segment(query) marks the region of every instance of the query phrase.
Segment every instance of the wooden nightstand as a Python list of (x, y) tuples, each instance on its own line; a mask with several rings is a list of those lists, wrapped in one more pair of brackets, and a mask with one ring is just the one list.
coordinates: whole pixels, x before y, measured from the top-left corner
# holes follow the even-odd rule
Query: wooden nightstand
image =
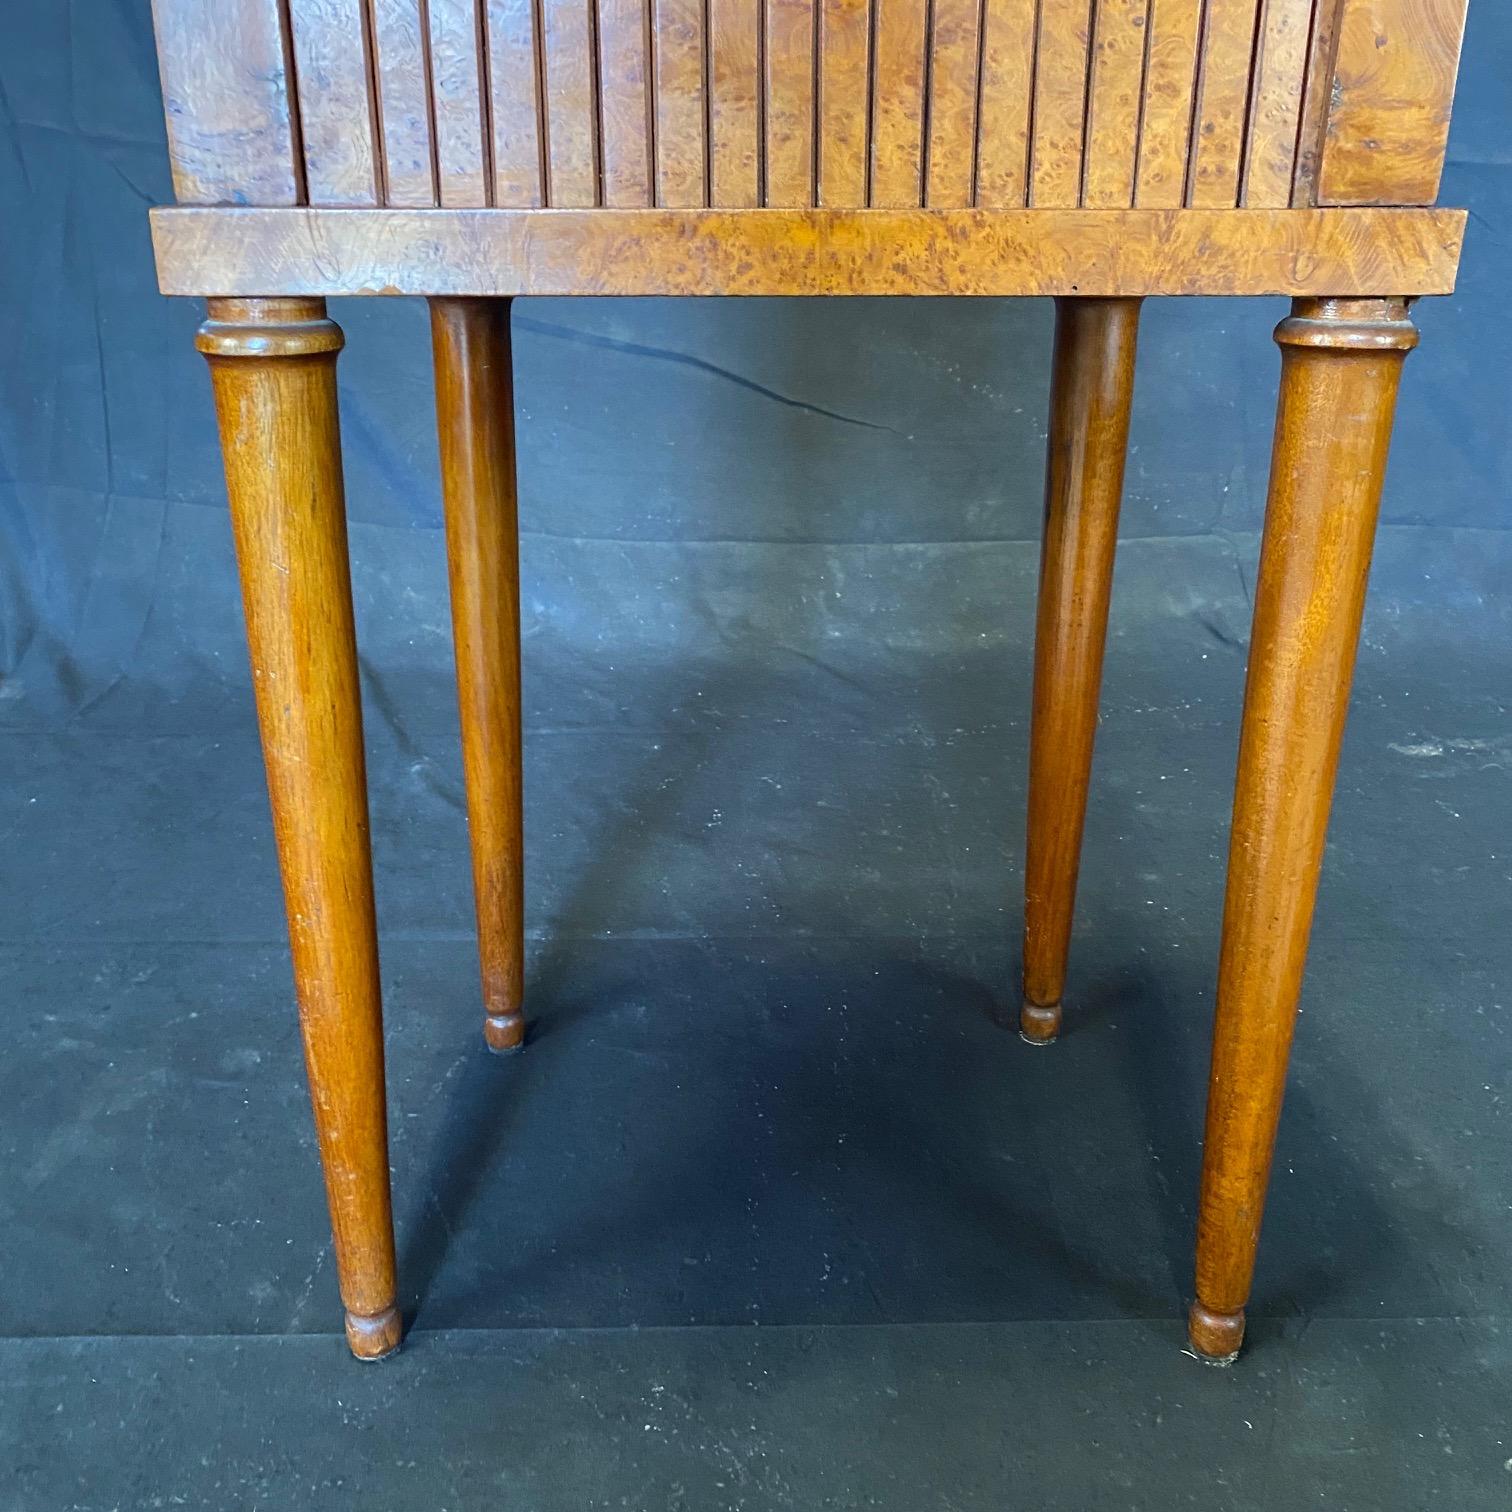
[(378, 964), (335, 384), (342, 334), (325, 312), (326, 295), (412, 295), (431, 299), (442, 469), (488, 1045), (503, 1052), (524, 1044), (518, 599), (509, 309), (516, 295), (1054, 295), (1058, 309), (1033, 711), (1022, 1034), (1043, 1045), (1059, 1030), (1127, 440), (1140, 300), (1146, 296), (1286, 294), (1280, 398), (1239, 755), (1190, 1334), (1199, 1355), (1225, 1362), (1239, 1349), (1319, 871), (1400, 370), (1416, 340), (1409, 300), (1452, 290), (1465, 215), (1435, 208), (1467, 0), (216, 0), (154, 0), (178, 205), (152, 213), (162, 290), (210, 300), (198, 344), (212, 368), (312, 1090), (352, 1350), (375, 1359), (400, 1343), (389, 1190)]

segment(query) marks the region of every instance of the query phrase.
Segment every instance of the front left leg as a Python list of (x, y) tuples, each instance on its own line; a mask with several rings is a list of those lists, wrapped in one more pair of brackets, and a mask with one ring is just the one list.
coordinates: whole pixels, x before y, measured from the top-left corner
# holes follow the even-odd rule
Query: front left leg
[(1283, 362), (1270, 487), (1257, 583), (1231, 838), (1199, 1215), (1196, 1290), (1188, 1327), (1194, 1351), (1217, 1364), (1235, 1358), (1242, 1336), (1342, 736), (1401, 366), (1418, 339), (1402, 299), (1300, 299), (1276, 331)]
[(213, 299), (196, 344), (210, 362), (242, 586), (257, 708), (287, 910), (299, 1014), (350, 1348), (360, 1358), (377, 1359), (399, 1347), (402, 1328), (397, 1304), (387, 1142), (382, 1025), (364, 757), (337, 415), (335, 363), (343, 338), (319, 299)]

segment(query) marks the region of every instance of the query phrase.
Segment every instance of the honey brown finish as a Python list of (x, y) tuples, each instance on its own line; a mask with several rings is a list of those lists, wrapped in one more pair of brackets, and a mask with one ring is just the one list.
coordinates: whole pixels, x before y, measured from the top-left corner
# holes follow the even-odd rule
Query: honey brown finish
[(1466, 214), (1435, 207), (1467, 0), (223, 0), (153, 0), (177, 204), (151, 214), (160, 288), (211, 299), (199, 342), (212, 367), (306, 1052), (350, 1347), (370, 1359), (398, 1346), (379, 983), (334, 376), (341, 336), (322, 305), (324, 295), (424, 296), (431, 304), (439, 444), (487, 1044), (508, 1051), (525, 1043), (519, 585), (509, 301), (516, 296), (1055, 296), (1057, 312), (1030, 747), (1021, 1033), (1046, 1044), (1061, 1030), (1143, 297), (1287, 294), (1278, 416), (1239, 751), (1189, 1336), (1198, 1357), (1226, 1363), (1240, 1347), (1303, 970), (1399, 373), (1415, 338), (1408, 298), (1453, 290)]
[(383, 1040), (364, 757), (337, 415), (335, 360), (344, 339), (318, 299), (213, 300), (196, 343), (210, 363), (242, 589), (256, 700), (287, 911), (300, 1020), (331, 1218), (348, 1341), (357, 1356), (374, 1359), (395, 1349), (400, 1340), (389, 1182)]
[(1058, 1036), (1093, 748), (1133, 391), (1139, 300), (1058, 299), (1057, 303), (1043, 540), (1039, 582), (1029, 776), (1021, 1033), (1031, 1043), (1047, 1044)]
[(1230, 849), (1198, 1230), (1197, 1301), (1189, 1320), (1193, 1347), (1211, 1359), (1231, 1358), (1240, 1345), (1285, 1077), (1364, 602), (1366, 582), (1402, 364), (1418, 337), (1403, 300), (1300, 300), (1275, 332), (1282, 349), (1282, 373), (1269, 494), (1255, 600)]
[(151, 213), (160, 287), (166, 294), (247, 295), (278, 288), (309, 295), (642, 295), (809, 296), (914, 295), (1139, 297), (1162, 294), (1367, 294), (1385, 285), (1428, 293), (1452, 290), (1465, 221), (1464, 212), (1446, 210), (1218, 211), (656, 211), (450, 212), (164, 208)]
[(509, 301), (434, 298), (431, 307), (442, 490), (485, 1015), (484, 1034), (490, 1048), (500, 1053), (517, 1049), (524, 1043), (523, 848), (517, 507)]

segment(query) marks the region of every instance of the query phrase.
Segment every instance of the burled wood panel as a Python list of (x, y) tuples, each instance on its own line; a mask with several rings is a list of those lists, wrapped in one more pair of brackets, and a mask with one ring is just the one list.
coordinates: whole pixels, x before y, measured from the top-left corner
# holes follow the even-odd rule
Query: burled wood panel
[(364, 0), (286, 0), (292, 38), (307, 195), (311, 203), (334, 206), (375, 206), (385, 202), (380, 170)]
[(1253, 65), (1253, 93), (1240, 202), (1251, 208), (1274, 208), (1290, 204), (1294, 175), (1305, 77), (1315, 0), (1264, 0)]
[(1030, 107), (1035, 59), (1037, 0), (984, 0), (975, 204), (985, 209), (1023, 208), (1028, 198), (1030, 134)]
[(578, 212), (334, 210), (175, 207), (151, 214), (160, 284), (165, 294), (242, 295), (275, 286), (303, 294), (610, 295), (1015, 295), (1305, 294), (1368, 295), (1384, 287), (1409, 287), (1428, 295), (1452, 290), (1466, 214), (1429, 209), (1073, 211), (845, 211), (591, 210)]
[(624, 208), (648, 207), (653, 204), (652, 134), (653, 130), (650, 85), (649, 0), (597, 0), (600, 77), (599, 95), (602, 126), (602, 204)]
[(220, 0), (155, 0), (177, 190), (183, 201), (403, 208), (1221, 209), (1429, 202), (1436, 191), (1467, 0)]
[(544, 205), (543, 145), (540, 128), (541, 102), (539, 84), (535, 0), (487, 0), (484, 16), (492, 134), (493, 204), (503, 208), (530, 208)]
[(1339, 205), (1431, 204), (1436, 198), (1446, 150), (1450, 115), (1468, 0), (1345, 0), (1340, 17), (1318, 190), (1320, 203)]
[(928, 0), (873, 0), (873, 95), (870, 205), (887, 209), (922, 205), (923, 181), (925, 80), (926, 76)]
[(1200, 208), (1234, 208), (1239, 202), (1240, 180), (1259, 0), (1207, 0), (1198, 82), (1198, 99), (1189, 158), (1187, 204)]
[(546, 104), (544, 130), (547, 147), (547, 201), (552, 207), (587, 208), (598, 204), (599, 180), (597, 84), (592, 0), (541, 0), (542, 66)]
[(1088, 208), (1127, 208), (1133, 205), (1144, 78), (1150, 0), (1100, 0), (1096, 8), (1089, 87), (1082, 203)]
[(399, 207), (421, 208), (437, 204), (429, 60), (430, 43), (419, 0), (369, 0), (375, 97), (386, 204)]
[(429, 26), (432, 109), (439, 204), (449, 209), (489, 205), (491, 188), (490, 142), (480, 16), (486, 12), (471, 0), (426, 0)]
[(185, 204), (237, 203), (275, 206), (299, 204), (306, 199), (283, 13), (277, 0), (238, 0), (238, 4), (206, 8), (200, 0), (154, 0), (153, 9), (176, 199)]
[(749, 208), (761, 205), (761, 156), (762, 152), (760, 67), (762, 0), (707, 0), (709, 21), (708, 57), (711, 205), (728, 208)]
[(1030, 205), (1037, 208), (1067, 208), (1080, 204), (1083, 173), (1089, 52), (1094, 0), (1041, 0), (1031, 131)]
[(932, 207), (955, 207), (972, 205), (976, 150), (979, 47), (981, 0), (933, 0), (928, 95), (928, 132), (925, 167), (925, 203)]
[(653, 42), (655, 61), (655, 120), (656, 204), (673, 208), (703, 207), (708, 201), (705, 0), (652, 0)]
[(814, 0), (765, 0), (765, 86), (766, 178), (764, 203), (774, 207), (799, 208), (815, 204), (815, 158), (816, 8)]
[(1134, 204), (1141, 208), (1172, 209), (1185, 204), (1204, 0), (1152, 0)]
[(867, 204), (870, 121), (871, 70), (870, 35), (871, 0), (813, 0), (819, 8), (818, 134), (818, 163), (817, 204), (830, 208), (857, 208)]

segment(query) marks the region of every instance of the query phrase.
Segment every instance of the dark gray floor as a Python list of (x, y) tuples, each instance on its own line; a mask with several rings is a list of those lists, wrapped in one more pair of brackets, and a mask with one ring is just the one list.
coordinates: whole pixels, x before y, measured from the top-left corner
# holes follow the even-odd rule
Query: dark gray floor
[[(1504, 1507), (1510, 1493), (1508, 1030), (1506, 605), (1475, 591), (1453, 609), (1388, 588), (1372, 601), (1254, 1307), (1253, 1347), (1227, 1376), (1180, 1352), (1252, 542), (1126, 542), (1120, 566), (1066, 1038), (1035, 1052), (993, 1021), (1012, 1006), (1020, 870), (1031, 550), (837, 551), (827, 570), (850, 591), (817, 655), (786, 651), (807, 587), (776, 571), (742, 581), (711, 552), (704, 589), (743, 638), (700, 660), (629, 656), (610, 673), (562, 642), (527, 653), (533, 1037), (526, 1056), (500, 1061), (481, 1051), (451, 690), (442, 679), (401, 672), (368, 685), (404, 1301), (416, 1320), (404, 1359), (362, 1369), (345, 1358), (301, 1069), (255, 738), (246, 716), (218, 728), (190, 703), (155, 729), (13, 729), (0, 744), (0, 823), (17, 864), (0, 871), (0, 998), (18, 1006), (0, 1079), (5, 1144), (0, 1189), (3, 1507), (341, 1505), (583, 1507)], [(1385, 583), (1438, 570), (1424, 532), (1385, 533)], [(1441, 542), (1470, 581), (1506, 572), (1504, 538)], [(943, 600), (957, 629), (930, 644)]]

